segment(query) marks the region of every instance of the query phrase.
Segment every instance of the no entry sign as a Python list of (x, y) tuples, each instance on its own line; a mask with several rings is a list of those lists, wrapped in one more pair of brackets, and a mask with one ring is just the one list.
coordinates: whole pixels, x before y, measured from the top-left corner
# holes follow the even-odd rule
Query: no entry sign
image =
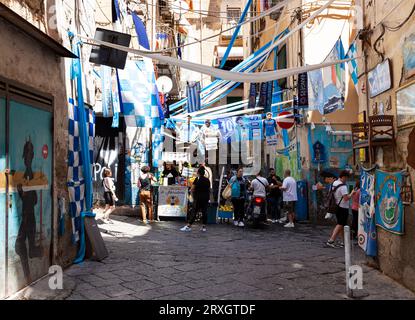
[(284, 111), (280, 113), (277, 118), (277, 123), (281, 129), (289, 129), (293, 127), (295, 121), (293, 113), (288, 111)]

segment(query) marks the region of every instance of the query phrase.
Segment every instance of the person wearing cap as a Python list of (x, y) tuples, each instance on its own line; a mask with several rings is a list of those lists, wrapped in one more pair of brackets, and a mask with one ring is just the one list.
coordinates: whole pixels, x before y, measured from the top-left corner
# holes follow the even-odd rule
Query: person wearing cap
[(152, 186), (152, 182), (157, 182), (157, 181), (150, 171), (150, 167), (144, 165), (141, 169), (142, 172), (139, 177), (137, 184), (139, 191), (140, 205), (142, 214), (143, 222), (147, 224), (154, 221), (153, 218), (153, 201)]

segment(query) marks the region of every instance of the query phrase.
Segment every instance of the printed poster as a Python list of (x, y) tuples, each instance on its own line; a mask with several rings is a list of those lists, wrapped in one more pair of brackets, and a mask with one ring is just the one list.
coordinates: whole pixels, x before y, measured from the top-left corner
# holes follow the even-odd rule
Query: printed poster
[(187, 217), (188, 187), (179, 186), (159, 186), (158, 213), (159, 216), (174, 217)]

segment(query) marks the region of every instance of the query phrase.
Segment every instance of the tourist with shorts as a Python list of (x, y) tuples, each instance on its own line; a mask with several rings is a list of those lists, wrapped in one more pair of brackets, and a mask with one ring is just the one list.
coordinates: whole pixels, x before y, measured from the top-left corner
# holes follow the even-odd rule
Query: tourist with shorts
[(142, 172), (138, 179), (137, 186), (139, 189), (139, 194), (141, 211), (142, 215), (143, 223), (147, 224), (154, 221), (153, 212), (153, 201), (152, 182), (157, 182), (157, 181), (150, 171), (150, 167), (144, 165), (141, 169)]
[(286, 170), (284, 174), (284, 179), (281, 187), (280, 188), (283, 192), (283, 196), (284, 208), (287, 213), (288, 223), (283, 226), (289, 228), (294, 228), (295, 212), (295, 207), (298, 200), (297, 193), (297, 184), (295, 179), (291, 175), (291, 170)]
[(115, 210), (115, 204), (118, 200), (117, 195), (116, 197), (115, 191), (116, 189), (113, 181), (112, 174), (111, 170), (109, 168), (105, 168), (103, 171), (103, 176), (104, 176), (103, 180), (104, 194), (105, 205), (104, 214), (104, 222), (112, 224), (112, 222), (109, 218), (111, 213)]
[(347, 181), (350, 175), (348, 171), (342, 171), (339, 176), (339, 179), (333, 183), (333, 187), (335, 190), (334, 194), (334, 198), (336, 202), (336, 215), (337, 223), (332, 233), (330, 239), (326, 242), (327, 246), (335, 248), (344, 247), (344, 243), (340, 241), (340, 242), (336, 244), (336, 241), (339, 236), (342, 237), (343, 235), (344, 226), (346, 226), (348, 222), (349, 212), (349, 201), (354, 193), (354, 190), (350, 195), (348, 192)]

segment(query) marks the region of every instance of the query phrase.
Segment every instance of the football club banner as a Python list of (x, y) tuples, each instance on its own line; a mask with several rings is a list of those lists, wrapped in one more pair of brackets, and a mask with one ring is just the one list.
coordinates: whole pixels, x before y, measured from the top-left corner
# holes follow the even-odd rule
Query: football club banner
[(376, 175), (375, 195), (376, 201), (376, 225), (392, 233), (401, 235), (404, 234), (404, 210), (401, 195), (401, 191), (403, 183), (403, 172), (398, 172), (394, 173), (377, 170)]
[(257, 93), (257, 89), (258, 85), (255, 83), (251, 83), (250, 86), (249, 97), (248, 108), (254, 108), (256, 107)]
[(217, 119), (222, 143), (229, 143), (239, 141), (262, 140), (262, 115), (252, 115), (250, 116), (246, 116), (230, 117), (221, 119)]
[[(320, 69), (312, 71), (308, 73), (308, 84), (309, 106), (309, 110), (318, 110), (322, 114), (329, 114), (339, 110), (344, 110), (345, 82), (345, 64), (341, 63)], [(327, 57), (324, 62), (333, 62), (344, 58), (344, 48), (341, 39), (339, 39)]]
[(360, 200), (358, 224), (358, 243), (361, 248), (365, 251), (366, 255), (371, 256), (377, 256), (377, 236), (375, 220), (375, 203), (374, 199), (375, 193), (375, 176), (363, 170), (362, 169), (360, 182), (361, 186), (360, 193)]

